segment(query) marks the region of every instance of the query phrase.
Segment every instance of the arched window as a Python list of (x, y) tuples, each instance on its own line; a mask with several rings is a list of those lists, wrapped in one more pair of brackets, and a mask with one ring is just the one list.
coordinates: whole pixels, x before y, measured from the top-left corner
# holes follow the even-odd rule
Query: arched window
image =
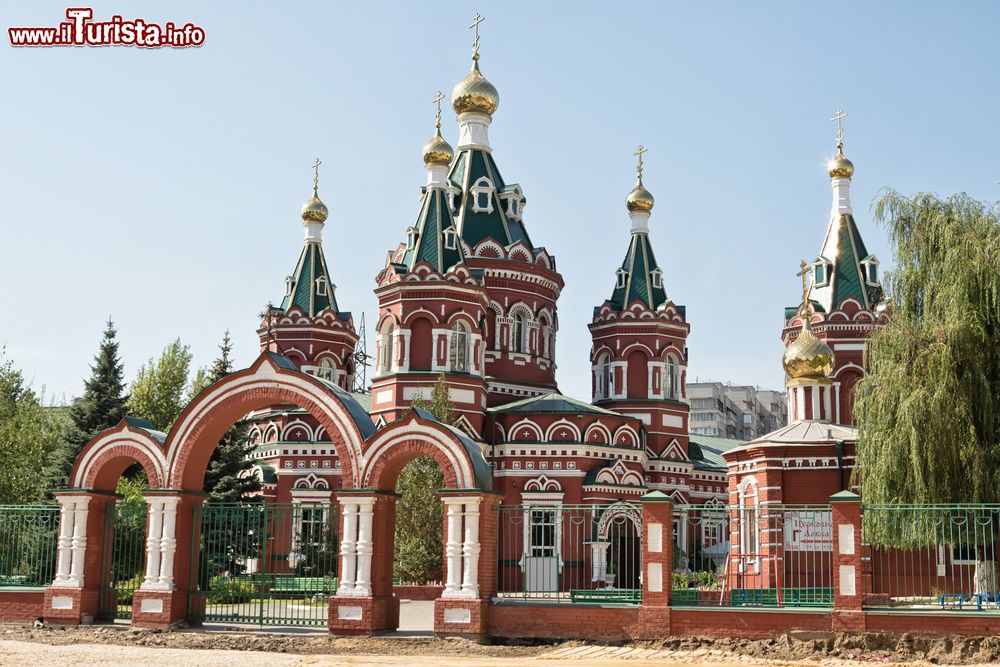
[(379, 372), (386, 373), (390, 372), (392, 366), (393, 346), (393, 338), (394, 330), (393, 325), (390, 321), (379, 337), (378, 351), (379, 363)]
[(325, 380), (333, 382), (335, 367), (333, 360), (326, 358), (320, 362), (317, 372), (317, 376)]
[(523, 353), (527, 351), (526, 338), (527, 333), (526, 320), (525, 316), (521, 313), (516, 313), (513, 318), (511, 324), (511, 352)]
[(468, 372), (468, 348), (469, 338), (468, 331), (462, 323), (457, 322), (452, 326), (450, 343), (449, 358), (450, 366), (451, 370), (461, 372)]
[(665, 367), (665, 391), (666, 389), (665, 398), (673, 400), (680, 400), (680, 367), (672, 358), (668, 357)]
[(604, 354), (598, 360), (596, 365), (595, 384), (595, 399), (609, 398), (611, 396), (613, 387), (613, 374), (610, 359), (610, 355)]
[(760, 540), (760, 531), (758, 509), (757, 485), (749, 480), (744, 482), (739, 493), (739, 536), (740, 540), (739, 553), (745, 557), (740, 565), (742, 569), (757, 569)]

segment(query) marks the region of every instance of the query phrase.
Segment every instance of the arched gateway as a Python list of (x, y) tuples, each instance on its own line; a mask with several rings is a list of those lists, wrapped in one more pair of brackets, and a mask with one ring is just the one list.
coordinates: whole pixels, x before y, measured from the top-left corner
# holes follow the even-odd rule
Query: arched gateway
[[(203, 487), (206, 468), (216, 445), (231, 425), (255, 409), (291, 403), (307, 411), (325, 429), (341, 463), (342, 487), (335, 495), (340, 510), (338, 588), (329, 601), (329, 627), (335, 632), (357, 634), (390, 631), (398, 625), (398, 602), (391, 591), (396, 477), (405, 465), (421, 454), (433, 457), (444, 473), (446, 487), (441, 494), (446, 507), (446, 587), (436, 604), (435, 627), (438, 632), (479, 634), (480, 605), (493, 593), (480, 587), (493, 562), (495, 543), (483, 544), (480, 535), (492, 537), (496, 531), (482, 529), (483, 522), (494, 521), (491, 471), (478, 445), (458, 430), (438, 423), (430, 414), (418, 409), (378, 430), (365, 409), (351, 395), (330, 382), (299, 371), (289, 359), (266, 351), (249, 368), (232, 374), (205, 389), (185, 408), (169, 434), (158, 433), (146, 422), (129, 418), (94, 438), (79, 455), (71, 474), (71, 488), (57, 494), (61, 509), (57, 574), (45, 597), (45, 616), (59, 622), (76, 623), (96, 614), (107, 540), (105, 514), (113, 506), (115, 482), (126, 468), (137, 463), (145, 470), (149, 485), (145, 495), (148, 507), (144, 578), (133, 599), (132, 623), (144, 627), (165, 627), (198, 615), (198, 581), (189, 574), (196, 569), (200, 525), (194, 520), (204, 500)], [(479, 558), (484, 546), (491, 556)]]

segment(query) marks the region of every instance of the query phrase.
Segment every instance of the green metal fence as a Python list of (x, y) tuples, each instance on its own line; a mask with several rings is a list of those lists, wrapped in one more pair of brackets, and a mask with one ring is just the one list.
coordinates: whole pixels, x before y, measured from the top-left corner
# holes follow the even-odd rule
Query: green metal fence
[(58, 543), (59, 509), (57, 505), (0, 505), (0, 587), (45, 587), (53, 581)]
[(499, 506), (498, 597), (508, 601), (572, 604), (641, 604), (641, 507), (633, 503), (618, 502), (608, 504), (570, 505), (525, 504)]
[(833, 604), (833, 529), (830, 505), (762, 505), (755, 502), (738, 505), (678, 505), (673, 507), (674, 565), (671, 606), (790, 607), (810, 607), (831, 608)]
[(195, 620), (237, 624), (303, 626), (325, 626), (328, 622), (328, 597), (336, 592), (339, 549), (337, 535), (338, 507), (332, 503), (291, 503), (283, 504), (259, 502), (255, 503), (207, 503), (200, 509), (201, 515), (195, 523), (200, 553), (197, 579), (194, 583), (190, 615)]
[(147, 512), (147, 503), (141, 500), (130, 502), (118, 501), (114, 506), (114, 510), (106, 512), (105, 518), (104, 547), (102, 554), (102, 573), (98, 617), (103, 620), (128, 619), (132, 617), (132, 595), (141, 585), (144, 573)]
[(862, 512), (862, 539), (869, 551), (871, 565), (864, 600), (866, 607), (905, 607), (911, 610), (939, 611), (944, 610), (1000, 613), (1000, 585), (997, 560), (997, 541), (1000, 536), (1000, 505), (864, 505)]

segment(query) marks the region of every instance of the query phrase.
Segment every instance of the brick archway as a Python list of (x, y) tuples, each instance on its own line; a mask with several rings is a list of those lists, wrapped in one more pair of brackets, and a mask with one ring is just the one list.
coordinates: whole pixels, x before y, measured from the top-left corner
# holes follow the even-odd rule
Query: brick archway
[(75, 489), (92, 491), (113, 492), (122, 473), (133, 464), (138, 463), (144, 469), (150, 488), (163, 488), (166, 483), (166, 464), (163, 448), (164, 434), (154, 431), (150, 423), (126, 417), (114, 428), (103, 432), (88, 443), (77, 457), (70, 474), (70, 486)]
[(488, 479), (489, 469), (480, 451), (466, 436), (412, 410), (407, 416), (382, 430), (366, 444), (364, 463), (359, 475), (359, 487), (387, 492), (393, 492), (399, 472), (417, 457), (424, 455), (433, 458), (443, 472), (446, 488), (454, 490), (491, 490)]
[(231, 425), (252, 410), (279, 404), (293, 404), (307, 411), (318, 420), (332, 442), (340, 459), (346, 486), (356, 486), (364, 441), (375, 429), (367, 412), (342, 390), (296, 369), (292, 363), (281, 356), (265, 352), (249, 368), (230, 375), (205, 389), (183, 411), (167, 438), (165, 450), (168, 488), (200, 492), (206, 467), (216, 444)]

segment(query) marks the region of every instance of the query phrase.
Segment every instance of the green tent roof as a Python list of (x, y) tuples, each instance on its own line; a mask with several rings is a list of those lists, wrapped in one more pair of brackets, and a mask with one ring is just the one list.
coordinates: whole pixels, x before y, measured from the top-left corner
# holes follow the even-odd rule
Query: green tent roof
[[(452, 184), (461, 190), (461, 204), (456, 216), (455, 223), (460, 232), (462, 239), (472, 248), (487, 238), (491, 238), (505, 247), (517, 242), (523, 242), (530, 248), (534, 248), (523, 223), (507, 216), (506, 208), (498, 194), (508, 189), (491, 154), (481, 149), (468, 148), (460, 152), (452, 166), (449, 178)], [(492, 183), (494, 190), (491, 195), (493, 211), (474, 212), (472, 205), (472, 188), (481, 177), (485, 177)]]
[[(667, 302), (667, 295), (663, 287), (662, 272), (657, 263), (647, 233), (643, 232), (633, 232), (627, 253), (620, 269), (625, 282), (616, 284), (610, 301), (617, 310), (622, 310), (635, 301), (640, 301), (652, 310), (656, 310)], [(659, 287), (654, 286), (653, 274), (659, 272)]]
[[(418, 262), (425, 262), (431, 265), (436, 272), (443, 273), (464, 260), (456, 229), (446, 199), (446, 193), (439, 187), (425, 189), (418, 218), (413, 227), (416, 231), (415, 242), (407, 248), (402, 264), (411, 271)], [(451, 241), (447, 238), (450, 233), (455, 235)]]
[(346, 320), (350, 313), (340, 313), (335, 297), (335, 285), (331, 279), (321, 244), (315, 241), (307, 241), (304, 245), (293, 274), (289, 276), (290, 283), (286, 288), (286, 293), (280, 307), (284, 312), (296, 305), (312, 317), (328, 308), (332, 308), (341, 320)]

